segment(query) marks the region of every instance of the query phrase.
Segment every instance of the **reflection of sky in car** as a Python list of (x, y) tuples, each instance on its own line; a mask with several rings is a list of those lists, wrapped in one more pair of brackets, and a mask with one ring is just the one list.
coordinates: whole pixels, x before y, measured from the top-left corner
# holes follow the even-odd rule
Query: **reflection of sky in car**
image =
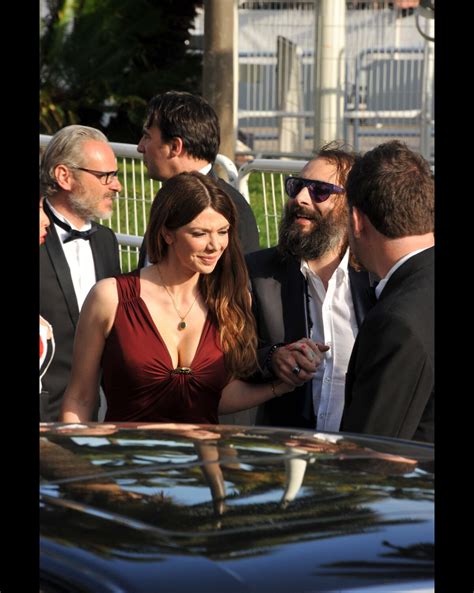
[(45, 495), (53, 497), (58, 498), (61, 496), (60, 486), (53, 484), (41, 484), (40, 490), (42, 495)]
[[(368, 507), (375, 512), (382, 513), (391, 519), (401, 515), (405, 518), (410, 514), (416, 513), (417, 519), (421, 516), (426, 516), (427, 519), (431, 520), (432, 516), (432, 509), (427, 508), (425, 500), (416, 501), (412, 499), (406, 500), (399, 498), (388, 498), (381, 501), (372, 502), (367, 504)], [(432, 493), (428, 493), (428, 497), (432, 497)]]
[(110, 444), (110, 439), (103, 437), (78, 437), (70, 436), (72, 441), (79, 445), (85, 445), (95, 447), (105, 446)]

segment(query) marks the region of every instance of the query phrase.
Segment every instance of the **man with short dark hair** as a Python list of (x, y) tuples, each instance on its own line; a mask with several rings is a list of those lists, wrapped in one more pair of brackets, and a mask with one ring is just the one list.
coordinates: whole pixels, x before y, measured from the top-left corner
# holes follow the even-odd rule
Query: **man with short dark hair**
[[(244, 254), (259, 249), (258, 231), (255, 218), (250, 206), (242, 195), (234, 188), (223, 180), (218, 178), (213, 166), (218, 152), (220, 141), (220, 129), (217, 116), (211, 105), (201, 97), (186, 92), (170, 91), (156, 96), (151, 99), (143, 128), (143, 134), (137, 149), (143, 156), (144, 162), (152, 179), (164, 181), (182, 172), (200, 171), (217, 179), (219, 184), (232, 199), (237, 209), (239, 219), (238, 234)], [(146, 263), (145, 240), (140, 251), (139, 268)]]
[[(347, 366), (356, 334), (367, 310), (372, 304), (367, 273), (357, 269), (348, 248), (345, 185), (347, 175), (354, 161), (354, 154), (335, 143), (322, 148), (314, 158), (306, 164), (299, 177), (289, 177), (284, 184), (289, 197), (280, 226), (279, 246), (251, 254), (246, 257), (251, 283), (253, 306), (260, 341), (259, 360), (265, 376), (274, 377), (297, 386), (291, 397), (283, 396), (265, 404), (258, 409), (256, 423), (279, 426), (315, 428), (322, 431), (339, 431), (344, 401), (344, 383)], [(323, 353), (323, 363), (316, 367), (311, 349), (317, 346)]]
[(349, 364), (346, 382), (346, 404), (341, 430), (433, 442), (434, 433), (434, 182), (428, 162), (399, 141), (392, 141), (378, 146), (357, 159), (348, 177), (347, 188), (350, 222), (349, 239), (352, 250), (363, 265), (381, 279), (375, 290), (378, 301), (367, 315), (357, 337)]
[(113, 151), (104, 135), (99, 130), (85, 126), (71, 125), (60, 130), (53, 136), (44, 152), (41, 163), (41, 195), (45, 196), (44, 209), (51, 223), (40, 256), (40, 314), (52, 324), (56, 345), (55, 355), (42, 382), (42, 392), (40, 396), (40, 421), (57, 421), (63, 395), (68, 382), (72, 364), (73, 341), (81, 307), (91, 287), (100, 279), (120, 274), (119, 250), (117, 240), (112, 230), (91, 220), (95, 218), (107, 219), (113, 214), (113, 200), (122, 187), (117, 176), (117, 162)]

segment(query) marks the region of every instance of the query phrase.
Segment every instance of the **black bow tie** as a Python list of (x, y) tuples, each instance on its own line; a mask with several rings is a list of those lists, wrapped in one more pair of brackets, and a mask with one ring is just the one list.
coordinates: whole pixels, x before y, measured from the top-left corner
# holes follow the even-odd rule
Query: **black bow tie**
[(52, 220), (53, 218), (54, 223), (69, 233), (62, 241), (64, 243), (78, 239), (89, 240), (92, 234), (93, 234), (99, 229), (96, 227), (91, 227), (91, 229), (84, 231), (79, 231), (72, 229), (70, 225), (64, 222), (59, 219), (51, 212)]

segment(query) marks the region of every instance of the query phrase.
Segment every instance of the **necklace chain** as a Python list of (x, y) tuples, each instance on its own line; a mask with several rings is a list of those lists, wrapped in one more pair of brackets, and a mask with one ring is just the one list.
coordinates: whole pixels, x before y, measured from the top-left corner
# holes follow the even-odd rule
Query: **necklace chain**
[(188, 315), (192, 309), (197, 299), (197, 294), (189, 308), (183, 317), (180, 312), (171, 293), (168, 288), (165, 284), (158, 266), (157, 265), (157, 270), (158, 274), (163, 286), (167, 293), (175, 310), (181, 321), (178, 325), (178, 330), (182, 330), (186, 329), (187, 325), (185, 319)]

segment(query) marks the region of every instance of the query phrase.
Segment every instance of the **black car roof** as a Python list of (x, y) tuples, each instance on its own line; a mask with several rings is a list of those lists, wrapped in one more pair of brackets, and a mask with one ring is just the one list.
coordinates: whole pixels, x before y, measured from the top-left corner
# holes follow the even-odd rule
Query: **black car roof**
[(348, 590), (352, 587), (433, 579), (433, 447), (411, 442), (283, 429), (174, 425), (96, 425), (75, 428), (68, 425), (43, 425), (40, 437), (42, 570), (50, 577), (59, 573), (71, 580), (77, 566), (76, 584), (81, 584), (80, 575), (84, 566), (110, 576), (111, 583), (128, 582), (130, 575), (147, 573), (155, 588), (122, 589), (133, 591), (160, 591), (156, 584), (168, 587), (172, 581), (180, 591), (194, 582), (194, 590), (260, 591)]

